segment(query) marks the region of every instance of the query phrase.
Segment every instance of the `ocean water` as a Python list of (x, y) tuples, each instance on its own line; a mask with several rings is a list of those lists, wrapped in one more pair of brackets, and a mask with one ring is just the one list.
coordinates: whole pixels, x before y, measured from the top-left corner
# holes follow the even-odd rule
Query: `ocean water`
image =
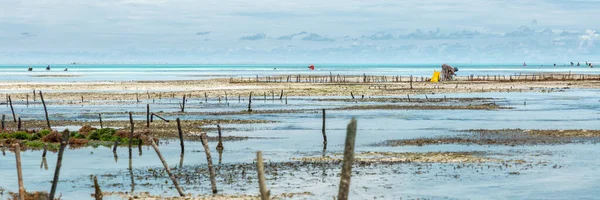
[[(329, 75), (329, 73), (343, 75), (360, 75), (364, 74), (371, 75), (406, 76), (412, 75), (417, 76), (430, 76), (434, 70), (441, 70), (441, 64), (315, 64), (316, 68), (313, 72), (307, 69), (308, 64), (53, 64), (50, 71), (45, 70), (46, 65), (37, 64), (33, 65), (18, 65), (0, 64), (0, 80), (5, 81), (48, 82), (70, 82), (103, 81), (182, 80), (194, 80), (220, 77), (229, 78), (283, 75)], [(599, 69), (582, 66), (559, 66), (532, 64), (524, 67), (520, 64), (450, 64), (459, 69), (458, 76), (479, 75), (504, 75), (550, 73), (575, 73), (596, 74), (600, 73)], [(33, 67), (33, 72), (26, 71), (29, 66)], [(67, 67), (69, 71), (62, 71)]]

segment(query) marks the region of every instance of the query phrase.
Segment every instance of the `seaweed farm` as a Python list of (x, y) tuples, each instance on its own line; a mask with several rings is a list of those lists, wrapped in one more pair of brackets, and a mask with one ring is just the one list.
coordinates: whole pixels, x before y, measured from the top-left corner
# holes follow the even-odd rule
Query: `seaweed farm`
[[(416, 84), (401, 94), (389, 88), (407, 87), (407, 82), (389, 83), (383, 88), (376, 83), (342, 83), (343, 87), (356, 89), (339, 91), (345, 95), (310, 95), (302, 88), (308, 85), (330, 91), (335, 85), (320, 83), (255, 83), (252, 88), (233, 87), (221, 90), (194, 90), (173, 92), (153, 90), (151, 86), (144, 91), (130, 92), (50, 90), (6, 93), (6, 102), (0, 102), (3, 130), (0, 134), (0, 175), (0, 199), (18, 198), (20, 194), (15, 151), (18, 155), (26, 198), (47, 199), (55, 182), (54, 198), (71, 199), (101, 198), (108, 199), (152, 198), (171, 199), (182, 197), (193, 199), (261, 199), (261, 189), (267, 190), (272, 199), (331, 199), (337, 197), (341, 178), (350, 177), (348, 195), (350, 199), (485, 199), (491, 196), (501, 199), (533, 198), (538, 199), (591, 199), (597, 196), (596, 188), (600, 186), (600, 161), (594, 157), (600, 152), (596, 145), (600, 140), (598, 125), (600, 106), (599, 88), (574, 87), (570, 81), (548, 83), (548, 87), (530, 87), (527, 82), (512, 83), (516, 89), (493, 89), (503, 82), (469, 80), (432, 85)], [(356, 127), (351, 169), (344, 176), (345, 150), (354, 117)], [(486, 90), (443, 90), (436, 87), (463, 88), (484, 83)], [(58, 181), (54, 181), (59, 157), (61, 163)], [(589, 79), (585, 84), (597, 83)]]

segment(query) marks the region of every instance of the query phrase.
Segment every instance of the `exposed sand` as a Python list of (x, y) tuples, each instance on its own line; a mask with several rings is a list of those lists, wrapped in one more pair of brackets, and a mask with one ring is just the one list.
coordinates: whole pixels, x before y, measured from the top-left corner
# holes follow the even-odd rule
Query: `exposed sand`
[(30, 102), (33, 102), (33, 90), (45, 92), (44, 97), (48, 100), (61, 100), (74, 103), (81, 102), (81, 96), (85, 97), (84, 102), (100, 100), (133, 101), (137, 99), (141, 101), (150, 101), (154, 99), (169, 98), (173, 97), (180, 98), (185, 94), (190, 98), (203, 99), (206, 92), (208, 98), (215, 98), (220, 97), (224, 102), (227, 93), (228, 100), (247, 99), (251, 90), (254, 97), (263, 97), (279, 99), (283, 90), (283, 99), (287, 96), (344, 96), (350, 98), (351, 93), (358, 99), (364, 95), (366, 99), (371, 96), (400, 96), (404, 97), (408, 94), (431, 94), (454, 93), (489, 92), (517, 92), (532, 91), (547, 92), (560, 91), (571, 88), (600, 88), (600, 80), (575, 80), (565, 81), (559, 80), (537, 81), (451, 81), (438, 83), (424, 82), (413, 82), (413, 89), (410, 89), (410, 82), (357, 83), (353, 82), (338, 83), (268, 82), (233, 82), (225, 78), (218, 78), (208, 80), (174, 81), (153, 81), (97, 82), (56, 83), (16, 82), (6, 81), (0, 82), (3, 90), (11, 93), (14, 103), (24, 103), (28, 94)]

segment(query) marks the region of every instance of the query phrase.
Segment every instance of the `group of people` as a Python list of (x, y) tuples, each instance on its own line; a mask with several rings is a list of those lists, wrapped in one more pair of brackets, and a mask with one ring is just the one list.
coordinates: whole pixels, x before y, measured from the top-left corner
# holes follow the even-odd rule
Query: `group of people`
[[(585, 65), (586, 66), (590, 66), (588, 67), (593, 68), (593, 64), (591, 62), (587, 62), (586, 60)], [(575, 66), (574, 62), (570, 62), (570, 66)], [(578, 61), (576, 66), (580, 66), (580, 61), (579, 63)], [(523, 65), (524, 67), (528, 65), (524, 62)], [(553, 65), (553, 66), (557, 66), (555, 62)], [(543, 66), (542, 64), (541, 66)], [(564, 66), (566, 66), (565, 64)]]
[[(44, 69), (47, 71), (50, 71), (51, 69), (50, 65), (46, 65), (48, 66)], [(30, 66), (28, 69), (28, 71), (33, 71), (33, 68)], [(64, 67), (66, 68), (62, 71), (68, 71), (68, 67)]]
[[(591, 62), (587, 62), (586, 60), (585, 65), (591, 67), (589, 68), (593, 68), (593, 64)], [(574, 63), (572, 62), (570, 62), (571, 66), (574, 66)], [(580, 66), (580, 62), (577, 62), (577, 66)]]

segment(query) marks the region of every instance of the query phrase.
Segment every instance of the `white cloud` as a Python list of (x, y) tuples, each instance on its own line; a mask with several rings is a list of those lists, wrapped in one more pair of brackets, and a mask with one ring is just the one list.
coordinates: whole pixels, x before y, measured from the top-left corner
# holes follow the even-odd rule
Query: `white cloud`
[(246, 36), (241, 37), (240, 40), (261, 40), (266, 39), (266, 34), (264, 33), (257, 33), (257, 34)]
[[(518, 51), (553, 58), (554, 51), (579, 53), (583, 56), (600, 56), (594, 42), (599, 39), (597, 34), (582, 33), (587, 28), (600, 26), (600, 21), (593, 20), (600, 8), (599, 1), (583, 0), (570, 1), (562, 0), (505, 1), (501, 0), (479, 1), (435, 0), (392, 2), (384, 0), (358, 1), (332, 0), (328, 1), (316, 0), (292, 1), (264, 0), (251, 1), (237, 0), (207, 1), (183, 0), (126, 0), (80, 1), (54, 0), (35, 1), (3, 0), (0, 4), (0, 60), (48, 60), (52, 59), (69, 61), (70, 56), (83, 59), (174, 59), (178, 56), (202, 59), (225, 59), (232, 55), (228, 50), (237, 50), (235, 59), (244, 60), (263, 52), (267, 60), (273, 49), (285, 48), (285, 60), (291, 60), (319, 52), (323, 55), (335, 55), (331, 59), (355, 56), (376, 61), (381, 59), (402, 60), (397, 53), (404, 47), (412, 49), (406, 55), (414, 53), (415, 59), (425, 55), (435, 55), (427, 58), (445, 58), (440, 49), (456, 58), (480, 56), (504, 59), (521, 56), (511, 51), (515, 45), (526, 50)], [(170, 57), (160, 57), (162, 52)], [(500, 37), (501, 33), (512, 37)], [(528, 25), (516, 30), (519, 25)], [(270, 38), (266, 36), (282, 36)]]

